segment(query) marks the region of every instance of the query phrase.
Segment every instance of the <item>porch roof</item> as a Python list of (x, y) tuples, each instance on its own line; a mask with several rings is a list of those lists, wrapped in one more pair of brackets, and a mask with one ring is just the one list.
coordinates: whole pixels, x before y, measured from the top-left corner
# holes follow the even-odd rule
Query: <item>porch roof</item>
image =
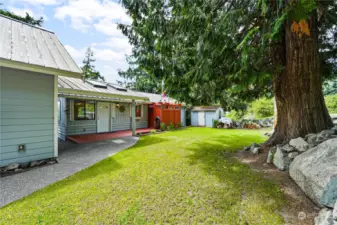
[(129, 101), (133, 99), (143, 101), (149, 101), (148, 97), (137, 92), (129, 90), (122, 91), (112, 87), (108, 85), (104, 88), (95, 87), (93, 85), (83, 81), (82, 79), (67, 77), (58, 77), (58, 92), (60, 96), (69, 96), (81, 98), (95, 99), (99, 100), (122, 101)]

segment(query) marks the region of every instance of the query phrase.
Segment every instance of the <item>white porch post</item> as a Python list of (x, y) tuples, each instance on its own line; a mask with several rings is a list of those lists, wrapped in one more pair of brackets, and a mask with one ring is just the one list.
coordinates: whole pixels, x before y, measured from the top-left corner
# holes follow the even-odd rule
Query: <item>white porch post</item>
[(132, 135), (135, 136), (136, 136), (136, 106), (134, 98), (132, 101), (132, 105), (131, 109), (132, 113), (131, 114), (131, 119)]

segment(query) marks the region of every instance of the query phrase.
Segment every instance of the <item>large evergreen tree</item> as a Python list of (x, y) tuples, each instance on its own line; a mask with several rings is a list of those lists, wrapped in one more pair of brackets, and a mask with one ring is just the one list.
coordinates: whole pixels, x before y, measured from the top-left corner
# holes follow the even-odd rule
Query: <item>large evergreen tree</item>
[(94, 57), (94, 53), (91, 49), (90, 47), (86, 50), (85, 57), (83, 61), (83, 65), (81, 68), (83, 72), (83, 75), (85, 79), (98, 80), (100, 80), (99, 79), (103, 81), (105, 80), (103, 76), (99, 74), (101, 73), (97, 71), (96, 72), (95, 66), (92, 64), (96, 61)]
[(221, 101), (225, 104), (233, 99), (248, 101), (263, 95), (275, 95), (277, 110), (277, 125), (269, 143), (274, 144), (313, 132), (317, 132), (333, 125), (325, 105), (322, 90), (323, 74), (329, 75), (336, 71), (336, 35), (337, 1), (293, 0), (214, 0), (210, 1), (198, 0), (150, 0), (146, 1), (136, 0), (122, 0), (134, 22), (130, 25), (118, 25), (123, 33), (129, 37), (130, 42), (133, 46), (133, 56), (139, 66), (147, 71), (153, 76), (165, 79), (165, 84), (170, 94), (183, 101), (191, 102), (199, 97), (199, 102), (206, 101)]

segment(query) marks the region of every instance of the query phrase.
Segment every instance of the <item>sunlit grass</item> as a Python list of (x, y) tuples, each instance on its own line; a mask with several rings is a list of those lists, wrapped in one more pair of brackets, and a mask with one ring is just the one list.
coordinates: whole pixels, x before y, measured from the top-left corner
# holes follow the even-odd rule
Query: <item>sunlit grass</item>
[(210, 129), (206, 128), (189, 128), (176, 131), (142, 137), (135, 146), (98, 163), (93, 166), (70, 177), (47, 187), (25, 198), (0, 209), (0, 224), (232, 224), (276, 224), (283, 224), (281, 218), (277, 212), (283, 202), (283, 195), (278, 187), (270, 182), (263, 179), (262, 175), (251, 171), (247, 166), (240, 163), (228, 154), (254, 142), (263, 142), (264, 138), (259, 131)]

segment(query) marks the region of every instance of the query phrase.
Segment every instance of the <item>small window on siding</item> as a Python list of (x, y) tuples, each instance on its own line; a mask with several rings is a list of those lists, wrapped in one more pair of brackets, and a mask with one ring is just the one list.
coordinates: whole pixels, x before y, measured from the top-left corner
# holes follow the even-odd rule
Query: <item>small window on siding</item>
[(137, 105), (136, 108), (136, 118), (138, 118), (142, 117), (142, 105)]
[(75, 120), (95, 120), (95, 103), (91, 101), (74, 101), (74, 116)]

